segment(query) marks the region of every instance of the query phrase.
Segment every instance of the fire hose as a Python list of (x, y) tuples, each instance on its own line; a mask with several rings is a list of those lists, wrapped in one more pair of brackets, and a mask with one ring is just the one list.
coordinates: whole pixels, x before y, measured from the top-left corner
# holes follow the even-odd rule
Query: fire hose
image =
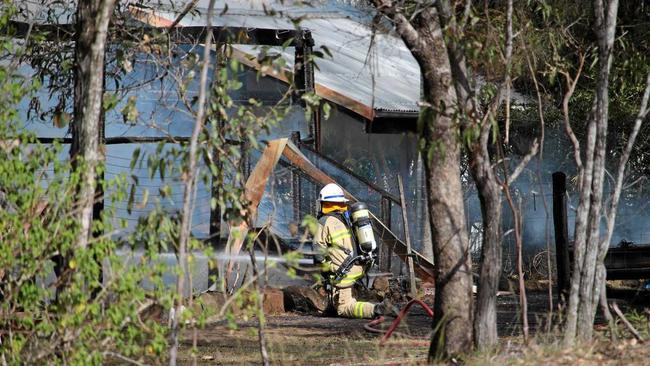
[(406, 305), (399, 313), (393, 321), (387, 330), (379, 329), (374, 327), (384, 322), (386, 320), (382, 315), (378, 318), (371, 321), (364, 325), (364, 329), (370, 332), (384, 334), (380, 341), (380, 346), (384, 344), (390, 337), (395, 331), (398, 326), (414, 304), (420, 305), (426, 312), (428, 317), (433, 317), (433, 311), (427, 304), (422, 301), (418, 299), (411, 299)]

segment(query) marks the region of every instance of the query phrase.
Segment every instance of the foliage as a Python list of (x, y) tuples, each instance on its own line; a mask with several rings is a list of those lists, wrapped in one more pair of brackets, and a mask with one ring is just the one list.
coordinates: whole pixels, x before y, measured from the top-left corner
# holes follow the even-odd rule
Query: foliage
[[(72, 170), (68, 161), (61, 158), (64, 152), (61, 145), (46, 146), (39, 143), (33, 135), (22, 128), (16, 106), (35, 86), (15, 75), (17, 70), (2, 65), (0, 69), (0, 88), (11, 93), (3, 93), (0, 126), (0, 224), (0, 294), (2, 298), (0, 324), (1, 333), (0, 356), (9, 364), (101, 364), (109, 355), (118, 354), (128, 357), (160, 359), (166, 346), (165, 327), (142, 314), (154, 303), (169, 304), (168, 296), (159, 289), (147, 290), (140, 285), (144, 279), (159, 284), (161, 276), (161, 266), (145, 266), (127, 263), (117, 254), (118, 242), (107, 236), (98, 235), (86, 249), (73, 247), (79, 227), (73, 216), (76, 207), (73, 198), (79, 175)], [(123, 194), (124, 176), (104, 183), (104, 189), (112, 188), (117, 196)], [(113, 232), (109, 219), (111, 212), (106, 210), (103, 221), (95, 222), (94, 231)], [(52, 278), (55, 260), (64, 259), (59, 279)], [(114, 275), (101, 278), (102, 269), (111, 271)], [(142, 264), (153, 258), (141, 257)]]
[[(518, 8), (517, 17), (522, 28), (521, 36), (531, 57), (536, 61), (536, 71), (550, 102), (559, 108), (566, 88), (563, 72), (574, 74), (578, 68), (580, 55), (586, 56), (584, 73), (579, 83), (571, 104), (571, 112), (573, 124), (580, 136), (586, 123), (591, 106), (597, 71), (596, 59), (597, 55), (594, 47), (593, 14), (591, 1), (580, 1), (569, 3), (551, 0), (531, 0), (528, 7)], [(638, 110), (638, 102), (643, 92), (645, 77), (650, 70), (648, 59), (650, 52), (647, 23), (650, 18), (650, 13), (642, 1), (627, 1), (620, 4), (616, 33), (617, 39), (614, 48), (614, 58), (610, 78), (610, 119), (613, 127), (621, 131), (629, 131)], [(524, 90), (531, 89), (532, 80), (528, 77), (518, 80), (517, 85)], [(622, 145), (612, 144), (612, 148), (619, 149)]]
[[(33, 34), (24, 48), (10, 38), (0, 38), (2, 56), (16, 61), (0, 64), (0, 239), (0, 295), (2, 299), (0, 322), (0, 356), (9, 364), (101, 364), (110, 359), (129, 359), (157, 363), (166, 358), (168, 330), (153, 313), (165, 311), (181, 300), (165, 280), (169, 275), (184, 276), (178, 265), (170, 269), (161, 254), (178, 251), (180, 218), (168, 209), (174, 202), (173, 179), (187, 176), (188, 145), (160, 143), (153, 153), (135, 150), (130, 163), (131, 175), (126, 172), (100, 182), (105, 202), (125, 202), (129, 214), (148, 205), (155, 207), (130, 226), (126, 219), (116, 219), (116, 208), (106, 204), (101, 218), (93, 223), (94, 238), (87, 248), (72, 247), (80, 228), (73, 215), (76, 209), (74, 194), (83, 167), (73, 172), (65, 148), (61, 144), (43, 145), (20, 123), (24, 101), (30, 100), (31, 111), (38, 113), (40, 119), (53, 121), (56, 127), (64, 127), (69, 118), (72, 70), (70, 44), (45, 41), (41, 35)], [(249, 162), (261, 147), (260, 136), (284, 118), (292, 107), (290, 87), (271, 107), (252, 97), (243, 103), (234, 96), (243, 84), (239, 77), (244, 73), (244, 66), (231, 55), (230, 46), (218, 48), (218, 62), (212, 70), (207, 122), (200, 136), (201, 170), (194, 179), (203, 181), (211, 196), (210, 207), (232, 223), (252, 219), (244, 186)], [(138, 111), (138, 98), (123, 82), (138, 64), (140, 55), (154, 63), (159, 73), (143, 84), (166, 77), (183, 108), (175, 113), (195, 116), (195, 95), (193, 89), (199, 74), (201, 47), (186, 48), (171, 44), (162, 34), (152, 37), (145, 35), (138, 42), (133, 34), (112, 45), (108, 54), (107, 72), (118, 89), (104, 94), (104, 110), (117, 110), (126, 124), (157, 128), (156, 123)], [(225, 320), (240, 316), (260, 316), (258, 290), (250, 292), (237, 291), (216, 316)], [(213, 237), (205, 241), (193, 237), (188, 248), (190, 265), (200, 254), (213, 259)], [(183, 324), (202, 325), (210, 314), (194, 306), (180, 315)], [(271, 72), (283, 72), (286, 66), (281, 57), (259, 58), (262, 67), (258, 77)], [(161, 183), (157, 193), (148, 191), (133, 170), (145, 166), (149, 179), (159, 178)], [(35, 92), (46, 89), (57, 102), (52, 110), (39, 105)], [(36, 76), (32, 82), (19, 76), (24, 63), (29, 63)], [(10, 7), (3, 7), (0, 28), (15, 14)], [(303, 99), (310, 109), (322, 102), (310, 94)], [(296, 254), (287, 254), (286, 260), (297, 265)], [(120, 21), (124, 9), (117, 9), (114, 22)], [(113, 37), (119, 40), (119, 27), (115, 27)], [(211, 269), (220, 264), (210, 259)], [(57, 62), (57, 56), (68, 61)], [(58, 278), (53, 274), (61, 268)]]

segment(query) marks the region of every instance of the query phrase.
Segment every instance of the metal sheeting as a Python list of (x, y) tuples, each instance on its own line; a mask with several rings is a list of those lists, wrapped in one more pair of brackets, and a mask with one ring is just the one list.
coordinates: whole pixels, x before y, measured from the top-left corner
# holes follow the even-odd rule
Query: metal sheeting
[[(419, 110), (417, 103), (420, 98), (420, 72), (417, 63), (401, 40), (391, 35), (378, 32), (373, 36), (373, 31), (364, 24), (358, 14), (350, 14), (330, 5), (320, 8), (292, 5), (288, 3), (280, 4), (257, 1), (227, 1), (228, 9), (223, 15), (225, 1), (218, 1), (213, 25), (276, 29), (295, 29), (292, 19), (301, 18), (300, 27), (311, 31), (315, 42), (315, 51), (324, 46), (331, 50), (332, 56), (317, 60), (316, 83), (375, 110), (403, 112), (416, 114)], [(206, 25), (205, 9), (201, 9), (197, 12), (188, 14), (181, 22), (181, 26)], [(177, 11), (163, 11), (161, 6), (154, 13), (161, 17), (172, 20), (176, 18)], [(259, 51), (253, 46), (236, 46), (241, 50), (254, 56)], [(282, 51), (289, 65), (293, 64), (293, 49)], [(198, 7), (207, 5), (207, 1), (199, 1)]]

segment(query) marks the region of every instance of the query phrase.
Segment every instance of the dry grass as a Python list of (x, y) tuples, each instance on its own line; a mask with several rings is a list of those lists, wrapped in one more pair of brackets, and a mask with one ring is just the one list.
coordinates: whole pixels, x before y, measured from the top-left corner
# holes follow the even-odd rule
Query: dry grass
[[(322, 318), (306, 316), (270, 317), (267, 332), (267, 341), (272, 365), (303, 365), (307, 364), (320, 365), (380, 365), (395, 364), (404, 365), (425, 363), (428, 346), (427, 342), (420, 342), (408, 339), (397, 339), (382, 348), (378, 344), (378, 336), (364, 331), (363, 324), (367, 321), (330, 318)], [(198, 364), (225, 365), (243, 365), (260, 364), (261, 360), (254, 323), (246, 323), (236, 330), (228, 329), (223, 325), (214, 325), (200, 331), (198, 339)], [(181, 352), (181, 364), (190, 363), (191, 357), (190, 349), (191, 339), (186, 333)]]
[(640, 365), (648, 365), (650, 361), (650, 348), (634, 339), (625, 339), (615, 343), (598, 336), (593, 343), (579, 345), (569, 348), (560, 347), (559, 342), (545, 343), (539, 343), (533, 342), (527, 347), (514, 343), (506, 344), (501, 351), (490, 354), (473, 355), (464, 361), (467, 366), (490, 365), (498, 366), (521, 365)]
[[(292, 314), (267, 316), (267, 342), (272, 365), (425, 365), (429, 345), (426, 338), (430, 331), (430, 320), (423, 312), (414, 310), (399, 331), (421, 340), (393, 337), (387, 346), (379, 346), (379, 335), (366, 332), (362, 326), (368, 321)], [(619, 324), (617, 332), (621, 340), (615, 343), (610, 341), (608, 327), (602, 323), (597, 326), (595, 341), (589, 344), (583, 344), (567, 349), (561, 346), (559, 332), (555, 326), (551, 332), (546, 332), (542, 320), (534, 321), (536, 333), (528, 346), (523, 346), (517, 332), (518, 322), (516, 299), (514, 295), (501, 297), (499, 304), (499, 331), (502, 337), (498, 349), (488, 352), (468, 354), (458, 363), (469, 366), (490, 365), (501, 366), (524, 365), (650, 365), (650, 347), (635, 340), (623, 325)], [(199, 365), (253, 365), (261, 364), (256, 332), (256, 320), (238, 322), (238, 329), (229, 329), (224, 322), (212, 324), (199, 331), (197, 355)], [(627, 300), (619, 300), (627, 318), (645, 339), (650, 341), (649, 314), (643, 311), (650, 301), (646, 296), (633, 295), (633, 291), (624, 295)], [(530, 292), (531, 319), (543, 317), (547, 309), (547, 297), (544, 292)], [(180, 364), (191, 364), (191, 336), (186, 332), (181, 347)]]
[[(304, 316), (269, 317), (267, 341), (272, 365), (425, 365), (429, 342), (403, 338), (392, 340), (387, 346), (379, 347), (379, 336), (365, 332), (362, 326), (366, 321)], [(562, 348), (558, 337), (552, 334), (538, 334), (528, 347), (523, 346), (519, 337), (502, 338), (499, 349), (491, 352), (469, 354), (459, 363), (468, 366), (491, 365), (498, 366), (523, 365), (650, 365), (650, 347), (628, 337), (613, 344), (607, 337), (604, 330), (599, 330), (594, 342), (569, 348)], [(198, 346), (198, 363), (208, 365), (248, 365), (261, 363), (254, 322), (242, 323), (238, 330), (227, 329), (226, 325), (212, 325), (200, 331)], [(189, 364), (191, 359), (189, 334), (186, 334), (181, 351), (181, 364)], [(422, 336), (422, 329), (408, 324), (401, 330)], [(629, 336), (621, 328), (620, 333), (624, 337)], [(647, 328), (642, 331), (647, 335)]]

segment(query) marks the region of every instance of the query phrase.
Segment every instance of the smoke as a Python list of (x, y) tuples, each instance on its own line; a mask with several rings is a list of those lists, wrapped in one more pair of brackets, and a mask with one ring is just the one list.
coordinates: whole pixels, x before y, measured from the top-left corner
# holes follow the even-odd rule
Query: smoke
[[(546, 249), (547, 239), (551, 248), (554, 248), (554, 232), (552, 212), (553, 207), (552, 192), (552, 173), (562, 171), (567, 175), (568, 215), (569, 237), (572, 241), (575, 222), (575, 212), (578, 205), (579, 194), (572, 146), (561, 125), (547, 129), (541, 159), (537, 156), (529, 163), (524, 172), (510, 187), (516, 204), (521, 204), (521, 212), (523, 220), (523, 239), (524, 251), (531, 254)], [(617, 213), (616, 225), (610, 245), (615, 246), (624, 241), (639, 245), (650, 243), (650, 198), (647, 179), (637, 179), (632, 185), (623, 191)], [(474, 187), (470, 188), (466, 195), (466, 207), (469, 225), (481, 223), (480, 206)], [(611, 153), (604, 192), (605, 204), (609, 204), (609, 199), (613, 186), (614, 172), (617, 167), (617, 157)], [(503, 208), (503, 233), (512, 232), (514, 221), (510, 207), (504, 201)], [(514, 246), (514, 235), (508, 234), (504, 236), (505, 252)], [(605, 220), (603, 219), (600, 234), (605, 235)], [(632, 172), (631, 177), (638, 177), (640, 172)], [(515, 158), (511, 165), (515, 165), (519, 162)], [(526, 139), (522, 139), (526, 145)]]

